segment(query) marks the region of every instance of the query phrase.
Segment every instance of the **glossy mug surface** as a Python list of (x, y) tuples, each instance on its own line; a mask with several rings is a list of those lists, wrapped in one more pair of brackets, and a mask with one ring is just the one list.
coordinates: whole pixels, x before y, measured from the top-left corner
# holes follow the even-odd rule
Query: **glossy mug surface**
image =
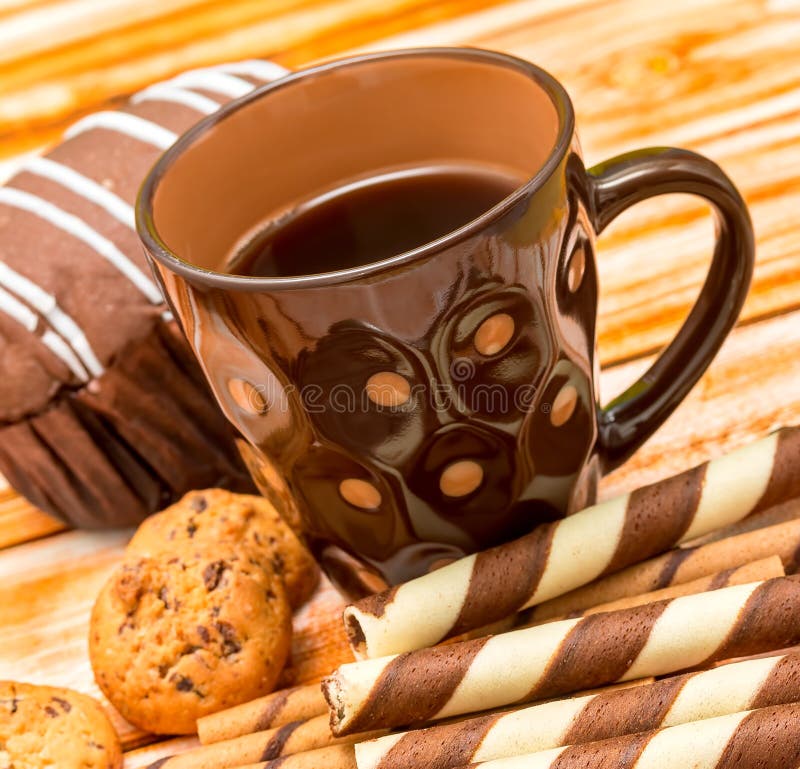
[[(599, 475), (621, 463), (661, 424), (704, 371), (738, 315), (752, 273), (753, 239), (746, 207), (730, 181), (713, 162), (686, 151), (661, 148), (631, 152), (587, 172), (582, 162), (569, 97), (551, 76), (529, 63), (501, 54), (470, 49), (418, 49), (343, 59), (288, 76), (232, 104), (190, 131), (160, 160), (143, 187), (137, 213), (139, 231), (159, 279), (224, 411), (247, 441), (246, 457), (263, 492), (299, 525), (328, 575), (345, 593), (356, 597), (434, 569), (456, 557), (504, 541), (593, 502)], [(718, 223), (714, 256), (700, 298), (676, 338), (642, 379), (604, 409), (598, 403), (595, 334), (598, 291), (594, 238), (617, 214), (638, 200), (673, 191), (698, 193), (710, 202)], [(500, 202), (452, 231), (401, 254), (329, 271), (322, 254), (311, 274), (256, 277), (233, 274), (236, 254), (260, 229), (345, 186), (442, 167), (517, 180)]]

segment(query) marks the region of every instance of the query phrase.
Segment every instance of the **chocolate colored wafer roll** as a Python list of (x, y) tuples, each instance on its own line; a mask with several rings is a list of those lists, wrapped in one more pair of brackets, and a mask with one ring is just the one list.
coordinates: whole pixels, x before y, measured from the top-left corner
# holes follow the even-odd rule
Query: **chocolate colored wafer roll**
[(205, 745), (235, 738), (244, 735), (277, 728), (295, 722), (305, 721), (327, 713), (327, 706), (319, 683), (281, 690), (244, 704), (198, 719), (198, 735), (201, 743)]
[(734, 585), (745, 584), (786, 575), (780, 556), (773, 556), (705, 576), (690, 582), (675, 584), (662, 589), (628, 596), (606, 603), (596, 605), (582, 611), (573, 611), (564, 615), (539, 619), (534, 612), (535, 608), (509, 617), (492, 625), (477, 629), (461, 636), (458, 640), (468, 640), (510, 631), (516, 628), (529, 627), (546, 622), (629, 608), (668, 599), (715, 590)]
[(558, 522), (541, 526), (519, 539), (457, 561), (438, 570), (347, 607), (343, 616), (352, 647), (359, 656), (372, 658), (431, 646), (443, 639), (493, 622), (523, 609), (546, 601), (625, 567), (800, 494), (800, 428), (786, 428), (727, 455), (626, 495), (594, 506)]
[(546, 703), (511, 712), (488, 715), (453, 723), (387, 736), (356, 744), (357, 769), (450, 769), (457, 766), (536, 752), (566, 745), (582, 744), (758, 708), (800, 701), (800, 653), (741, 662), (707, 671), (668, 678), (647, 685)]
[(357, 769), (353, 744), (343, 744), (300, 753), (264, 762), (248, 764), (237, 767), (237, 769)]
[[(582, 612), (574, 612), (571, 616), (583, 616), (629, 608), (659, 601), (716, 590), (735, 585), (745, 584), (785, 576), (783, 565), (780, 558), (776, 555), (771, 557), (752, 562), (689, 582), (675, 585), (656, 591), (628, 597), (591, 607)], [(560, 617), (556, 619), (563, 619), (571, 617)]]
[(775, 554), (779, 556), (787, 573), (796, 572), (800, 555), (800, 518), (694, 548), (681, 548), (632, 566), (532, 608), (526, 613), (528, 621), (542, 621), (565, 616), (575, 615), (593, 606), (695, 580)]
[(586, 616), (599, 613), (624, 609), (664, 600), (711, 591), (734, 585), (745, 584), (785, 576), (785, 572), (780, 556), (773, 556), (719, 572), (685, 583), (675, 584), (662, 589), (630, 596), (594, 606), (582, 611), (574, 611), (564, 615), (545, 619), (536, 619), (533, 610), (509, 617), (505, 627), (496, 622), (497, 629), (489, 632), (476, 631), (467, 635), (466, 638), (476, 638), (522, 627), (529, 627), (546, 622)]
[(800, 765), (800, 704), (793, 703), (692, 722), (660, 730), (639, 733), (586, 744), (554, 749), (528, 755), (469, 765), (470, 769), (583, 769), (589, 767), (621, 769), (795, 769)]
[[(263, 762), (338, 744), (355, 742), (353, 737), (336, 738), (331, 734), (328, 715), (322, 715), (305, 721), (295, 721), (276, 728), (210, 744), (159, 761), (150, 769), (228, 769), (250, 763)], [(375, 737), (386, 732), (375, 732), (368, 735), (358, 735), (359, 740)]]
[(612, 682), (668, 673), (709, 664), (717, 660), (783, 648), (800, 641), (800, 576), (791, 576), (663, 601), (623, 610), (545, 624), (488, 637), (387, 657), (341, 665), (322, 685), (331, 710), (331, 728), (336, 736), (379, 728), (390, 728), (556, 696)]

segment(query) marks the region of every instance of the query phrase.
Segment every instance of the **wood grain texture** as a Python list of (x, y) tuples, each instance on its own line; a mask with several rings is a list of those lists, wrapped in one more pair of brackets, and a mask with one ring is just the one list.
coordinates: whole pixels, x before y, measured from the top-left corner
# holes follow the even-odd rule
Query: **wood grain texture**
[[(740, 324), (698, 386), (656, 435), (626, 465), (603, 481), (601, 495), (609, 496), (678, 471), (762, 435), (780, 425), (800, 422), (800, 191), (800, 3), (795, 0), (616, 0), (385, 0), (298, 0), (166, 1), (0, 0), (0, 157), (40, 145), (78, 115), (184, 68), (252, 56), (270, 56), (290, 67), (353, 50), (423, 45), (473, 45), (503, 50), (533, 60), (560, 78), (573, 97), (588, 165), (628, 149), (655, 144), (682, 145), (710, 155), (732, 176), (750, 204), (757, 236), (755, 281)], [(61, 527), (4, 488), (0, 492), (0, 593), (0, 675), (69, 686), (97, 695), (86, 655), (86, 621), (97, 589), (118, 561), (128, 533), (58, 533)], [(601, 300), (598, 333), (602, 363), (601, 392), (606, 401), (647, 370), (655, 353), (675, 332), (697, 293), (709, 260), (712, 226), (705, 207), (688, 198), (672, 197), (638, 206), (620, 219), (600, 241)], [(349, 655), (339, 622), (341, 599), (325, 584), (296, 617), (293, 655), (285, 682), (315, 680)], [(194, 744), (185, 738), (141, 748), (149, 739), (115, 717), (129, 751), (126, 766), (134, 769)]]
[(34, 507), (12, 490), (8, 488), (0, 491), (0, 549), (16, 544), (33, 540), (65, 530), (65, 526), (48, 515)]
[[(750, 205), (757, 237), (758, 253), (753, 288), (741, 318), (749, 322), (800, 306), (800, 234), (792, 216), (800, 201), (800, 3), (753, 0), (676, 0), (664, 3), (623, 0), (613, 3), (572, 0), (562, 3), (526, 0), (386, 40), (369, 47), (384, 49), (417, 44), (465, 44), (499, 49), (536, 62), (562, 80), (574, 102), (586, 163), (590, 165), (627, 150), (649, 145), (677, 145), (707, 154), (728, 172)], [(709, 261), (712, 227), (705, 207), (690, 198), (674, 196), (634, 207), (615, 224), (599, 243), (602, 298), (599, 319), (599, 350), (604, 366), (634, 358), (664, 346), (694, 301)]]
[(186, 69), (224, 61), (261, 57), (304, 62), (432, 21), (495, 4), (500, 0), (347, 0), (148, 0), (52, 0), (31, 5), (0, 18), (0, 157), (52, 139), (74, 117), (100, 107), (143, 86)]

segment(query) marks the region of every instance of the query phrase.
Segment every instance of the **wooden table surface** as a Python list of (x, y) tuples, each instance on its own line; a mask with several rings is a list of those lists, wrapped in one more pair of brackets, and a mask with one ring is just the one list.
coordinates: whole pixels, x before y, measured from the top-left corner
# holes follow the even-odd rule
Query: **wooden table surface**
[[(492, 0), (157, 0), (0, 0), (0, 174), (10, 170), (21, 154), (42, 146), (78, 115), (118, 99), (152, 81), (196, 65), (260, 56), (294, 67), (344, 52), (424, 45), (469, 45), (498, 49), (535, 61), (561, 79), (574, 99), (587, 165), (634, 147), (669, 144), (687, 147), (711, 156), (732, 176), (750, 205), (757, 237), (757, 260), (753, 286), (740, 323), (699, 385), (656, 435), (625, 466), (603, 481), (604, 497), (672, 473), (800, 418), (800, 3), (796, 0), (526, 0), (503, 3)], [(118, 560), (129, 532), (95, 533), (69, 532), (0, 485), (0, 677), (62, 685), (97, 694), (86, 653), (87, 618), (97, 590)], [(642, 204), (623, 217), (600, 242), (601, 299), (599, 329), (603, 398), (607, 399), (640, 374), (687, 313), (708, 266), (712, 227), (705, 208), (688, 198), (675, 197)], [(341, 601), (325, 587), (297, 616), (293, 660), (285, 679), (300, 681), (318, 677), (347, 655), (337, 616)], [(191, 742), (156, 744), (115, 717), (134, 768)]]

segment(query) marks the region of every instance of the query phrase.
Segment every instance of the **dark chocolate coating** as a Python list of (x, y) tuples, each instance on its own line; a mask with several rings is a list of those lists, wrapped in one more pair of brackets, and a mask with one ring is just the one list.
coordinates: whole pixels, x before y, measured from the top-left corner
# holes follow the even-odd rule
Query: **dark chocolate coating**
[[(79, 326), (106, 371), (85, 385), (42, 343), (40, 334), (49, 324), (40, 315), (37, 331), (31, 332), (0, 311), (0, 473), (35, 505), (68, 523), (82, 527), (129, 526), (196, 487), (222, 486), (243, 492), (254, 489), (233, 441), (235, 434), (219, 410), (176, 324), (162, 320), (165, 304), (152, 304), (130, 281), (88, 245), (35, 214), (0, 202), (0, 260), (50, 294)], [(99, 184), (132, 206), (142, 181), (161, 151), (155, 146), (113, 130), (96, 127), (67, 140), (52, 149), (46, 156)], [(113, 244), (146, 275), (151, 275), (135, 231), (81, 194), (24, 168), (7, 182), (10, 187), (30, 193), (80, 219)], [(125, 106), (122, 110), (180, 134), (203, 116), (187, 106), (165, 101), (146, 101)], [(228, 100), (223, 94), (201, 92), (222, 104)]]

